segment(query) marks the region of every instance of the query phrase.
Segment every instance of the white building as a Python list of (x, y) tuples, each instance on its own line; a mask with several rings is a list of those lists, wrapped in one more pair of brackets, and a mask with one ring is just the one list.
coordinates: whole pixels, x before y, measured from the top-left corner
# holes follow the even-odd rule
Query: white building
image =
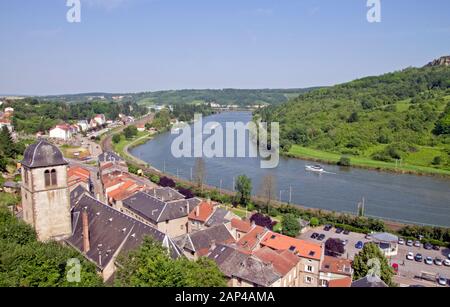
[(7, 113), (14, 113), (14, 109), (10, 107), (8, 107), (4, 109), (4, 112)]
[(89, 123), (85, 120), (81, 120), (79, 121), (78, 121), (77, 125), (78, 125), (81, 131), (87, 131), (89, 128)]
[(0, 130), (1, 128), (2, 130), (5, 125), (11, 133), (13, 131), (13, 127), (10, 120), (6, 119), (4, 119), (0, 118)]
[(72, 136), (72, 130), (70, 126), (66, 125), (57, 125), (56, 127), (50, 130), (50, 138), (52, 138), (61, 139), (65, 141), (69, 140)]
[(105, 115), (101, 114), (94, 116), (94, 121), (96, 122), (98, 126), (102, 126), (102, 125), (106, 124), (106, 120)]

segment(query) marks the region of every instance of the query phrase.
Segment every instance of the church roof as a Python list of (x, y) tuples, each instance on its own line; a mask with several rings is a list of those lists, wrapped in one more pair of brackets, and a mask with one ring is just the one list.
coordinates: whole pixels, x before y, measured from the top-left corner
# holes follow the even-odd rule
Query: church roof
[(67, 165), (68, 163), (64, 158), (60, 150), (55, 146), (41, 139), (37, 142), (27, 147), (24, 154), (24, 157), (21, 163), (26, 166), (30, 168), (50, 167), (53, 166)]

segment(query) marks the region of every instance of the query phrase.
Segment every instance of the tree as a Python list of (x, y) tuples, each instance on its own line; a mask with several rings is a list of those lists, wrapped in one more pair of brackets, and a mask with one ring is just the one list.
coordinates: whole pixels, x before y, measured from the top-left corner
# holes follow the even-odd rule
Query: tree
[[(45, 243), (37, 242), (34, 230), (28, 225), (23, 222), (16, 219), (5, 206), (0, 206), (0, 287), (71, 287), (102, 286), (102, 279), (97, 274), (95, 266), (89, 262), (79, 253), (71, 248), (67, 247), (55, 242)], [(70, 259), (77, 259), (81, 265), (80, 278), (80, 282), (72, 282), (67, 278), (73, 268), (68, 261)]]
[(175, 181), (170, 178), (164, 176), (159, 179), (159, 185), (163, 187), (167, 187), (174, 188), (176, 187), (176, 185)]
[(255, 213), (250, 217), (250, 221), (253, 223), (254, 223), (259, 226), (267, 228), (267, 229), (272, 230), (276, 222), (273, 222), (271, 218), (261, 213)]
[(332, 256), (334, 257), (338, 257), (344, 253), (345, 252), (345, 248), (343, 243), (342, 240), (338, 239), (330, 238), (325, 243), (325, 251), (326, 255)]
[(343, 166), (347, 167), (351, 166), (351, 161), (350, 157), (346, 156), (342, 156), (339, 161), (338, 164), (339, 166)]
[(206, 169), (205, 164), (203, 158), (197, 158), (195, 162), (195, 168), (194, 181), (198, 187), (202, 190), (203, 190), (203, 185), (205, 180), (206, 174)]
[(282, 221), (282, 233), (288, 236), (293, 237), (297, 237), (301, 229), (300, 226), (299, 221), (294, 214), (287, 214), (283, 216)]
[[(376, 244), (372, 243), (367, 243), (364, 247), (355, 257), (352, 265), (354, 272), (354, 280), (357, 280), (366, 276), (370, 273), (370, 269), (375, 270), (375, 274), (379, 274), (381, 279), (389, 286), (393, 286), (395, 285), (391, 278), (394, 276), (394, 270), (389, 264), (388, 260), (382, 253), (380, 249)], [(379, 263), (379, 271), (377, 270)]]
[(6, 126), (3, 126), (0, 132), (0, 153), (4, 153), (2, 154), (7, 158), (15, 158), (16, 154), (16, 147), (13, 140), (11, 135), (10, 132)]
[(310, 219), (310, 223), (311, 227), (315, 227), (319, 226), (320, 222), (318, 218), (317, 217), (313, 217)]
[(437, 156), (433, 158), (432, 165), (440, 165), (442, 162), (442, 158), (439, 156)]
[(121, 135), (119, 134), (115, 134), (112, 138), (113, 143), (116, 144), (120, 142), (121, 140)]
[(236, 196), (237, 200), (241, 205), (246, 206), (250, 203), (252, 187), (252, 183), (250, 178), (245, 175), (242, 175), (238, 177), (236, 181), (235, 188), (237, 192)]
[(259, 195), (265, 202), (268, 209), (272, 201), (276, 196), (276, 179), (273, 175), (273, 174), (269, 173), (263, 177), (262, 181), (259, 188)]
[(138, 134), (138, 131), (136, 126), (129, 126), (124, 129), (124, 134), (127, 139), (130, 139), (134, 137)]
[(131, 287), (197, 287), (201, 286), (206, 287), (225, 287), (226, 283), (223, 275), (220, 271), (215, 263), (208, 259), (200, 259), (194, 262), (184, 258), (180, 258), (175, 260), (170, 257), (167, 249), (163, 247), (160, 243), (146, 236), (142, 245), (137, 249), (122, 255), (117, 259), (120, 264), (115, 282), (116, 286)]

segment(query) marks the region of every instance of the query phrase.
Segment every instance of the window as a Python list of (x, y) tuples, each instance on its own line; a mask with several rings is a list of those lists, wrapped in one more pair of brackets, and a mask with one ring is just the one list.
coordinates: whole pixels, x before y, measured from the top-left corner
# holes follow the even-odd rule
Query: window
[(56, 184), (57, 186), (57, 174), (55, 169), (51, 170), (51, 184), (55, 186)]
[(308, 276), (306, 278), (305, 276), (305, 281), (307, 284), (311, 284), (313, 282), (313, 278)]
[(51, 170), (46, 170), (44, 174), (45, 180), (45, 185), (46, 187), (53, 186), (57, 185), (57, 174), (55, 169)]
[(25, 179), (24, 177), (25, 184), (28, 184), (28, 173), (27, 169), (24, 169), (24, 175)]
[(313, 267), (311, 265), (307, 265), (305, 268), (306, 271), (309, 272), (313, 272)]

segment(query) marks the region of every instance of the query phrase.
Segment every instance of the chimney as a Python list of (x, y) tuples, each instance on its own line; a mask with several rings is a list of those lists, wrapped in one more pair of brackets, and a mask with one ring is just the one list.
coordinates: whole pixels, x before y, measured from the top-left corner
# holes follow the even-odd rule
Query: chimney
[(210, 251), (212, 251), (216, 249), (216, 241), (214, 240), (211, 241)]
[(200, 204), (196, 207), (195, 212), (196, 217), (198, 217), (200, 214)]
[(87, 209), (85, 207), (82, 211), (82, 219), (83, 243), (83, 252), (85, 253), (89, 252), (90, 248), (89, 231), (89, 225)]

